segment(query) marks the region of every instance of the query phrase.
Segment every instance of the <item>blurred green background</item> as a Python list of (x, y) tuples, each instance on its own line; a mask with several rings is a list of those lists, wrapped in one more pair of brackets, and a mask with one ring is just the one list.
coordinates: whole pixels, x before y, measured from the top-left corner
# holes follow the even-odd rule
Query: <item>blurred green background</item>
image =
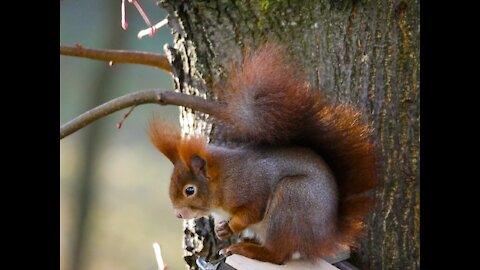
[[(184, 269), (182, 242), (182, 222), (175, 218), (168, 195), (168, 185), (172, 164), (150, 145), (146, 132), (148, 120), (155, 113), (170, 121), (178, 123), (178, 108), (173, 106), (144, 105), (136, 108), (119, 131), (115, 126), (125, 111), (119, 112), (102, 119), (60, 141), (60, 201), (61, 205), (60, 220), (60, 264), (62, 270), (99, 269), (157, 269), (152, 244), (157, 241), (161, 246), (164, 260), (173, 269)], [(64, 56), (60, 56), (60, 125), (91, 108), (118, 96), (138, 90), (156, 88), (173, 89), (171, 75), (162, 70), (138, 65), (126, 65), (118, 64), (110, 67), (104, 62)], [(163, 44), (173, 44), (170, 30), (167, 26), (159, 30), (153, 38), (146, 37), (140, 41), (136, 36), (138, 31), (147, 27), (134, 6), (127, 3), (127, 20), (129, 24), (127, 31), (121, 29), (120, 0), (112, 1), (85, 0), (81, 1), (63, 0), (60, 4), (60, 44), (73, 45), (77, 42), (88, 48), (137, 50), (164, 53)], [(166, 14), (153, 0), (140, 1), (153, 24), (165, 18)]]

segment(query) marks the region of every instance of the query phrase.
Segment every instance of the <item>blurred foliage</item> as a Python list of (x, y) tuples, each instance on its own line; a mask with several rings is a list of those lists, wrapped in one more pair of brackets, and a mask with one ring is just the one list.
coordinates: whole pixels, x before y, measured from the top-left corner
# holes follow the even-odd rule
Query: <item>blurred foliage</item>
[[(72, 260), (71, 248), (78, 209), (78, 188), (81, 174), (85, 165), (85, 130), (95, 127), (101, 130), (93, 172), (95, 193), (89, 214), (85, 247), (84, 269), (157, 269), (152, 244), (157, 241), (161, 246), (164, 259), (171, 269), (184, 269), (182, 242), (182, 222), (174, 217), (168, 194), (168, 185), (172, 164), (151, 146), (145, 132), (148, 120), (155, 113), (172, 122), (178, 122), (178, 108), (153, 105), (144, 105), (136, 108), (119, 131), (115, 126), (125, 111), (108, 116), (60, 141), (60, 201), (61, 205), (60, 222), (60, 241), (61, 269), (69, 270)], [(65, 0), (60, 2), (60, 44), (72, 45), (78, 42), (88, 48), (139, 50), (163, 53), (163, 44), (173, 42), (169, 27), (161, 28), (153, 38), (137, 39), (136, 34), (146, 26), (132, 4), (127, 4), (127, 19), (130, 27), (124, 32), (120, 25), (120, 1), (85, 0), (81, 1)], [(99, 104), (90, 104), (93, 91), (104, 91), (109, 97), (101, 102), (138, 90), (156, 88), (173, 89), (171, 76), (164, 71), (138, 65), (126, 65), (118, 64), (108, 68), (108, 63), (79, 58), (60, 56), (60, 125)], [(155, 0), (145, 0), (140, 2), (154, 24), (166, 17), (166, 13), (155, 5)], [(104, 70), (110, 71), (108, 89), (98, 89), (96, 82)], [(121, 37), (114, 47), (108, 46), (114, 37)]]

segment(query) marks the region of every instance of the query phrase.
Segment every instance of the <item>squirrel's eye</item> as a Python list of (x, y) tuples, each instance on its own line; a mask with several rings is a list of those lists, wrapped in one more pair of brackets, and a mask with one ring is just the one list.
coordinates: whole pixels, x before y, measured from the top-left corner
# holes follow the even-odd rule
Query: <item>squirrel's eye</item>
[(192, 196), (195, 192), (195, 187), (193, 186), (188, 186), (187, 188), (186, 186), (185, 193), (187, 197)]

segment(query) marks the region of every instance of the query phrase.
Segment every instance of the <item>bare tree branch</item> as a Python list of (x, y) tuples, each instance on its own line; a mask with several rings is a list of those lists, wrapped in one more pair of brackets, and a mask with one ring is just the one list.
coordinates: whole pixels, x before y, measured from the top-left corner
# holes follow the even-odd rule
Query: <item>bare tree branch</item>
[(73, 133), (91, 123), (96, 120), (120, 110), (136, 105), (144, 104), (149, 103), (159, 103), (160, 99), (161, 91), (157, 89), (153, 90), (148, 90), (132, 93), (116, 98), (84, 113), (70, 121), (60, 127), (60, 139), (61, 139)]
[(147, 90), (131, 93), (114, 99), (88, 111), (68, 122), (60, 127), (60, 139), (61, 139), (73, 133), (91, 123), (103, 117), (125, 108), (150, 103), (155, 103), (163, 105), (173, 105), (184, 106), (210, 115), (222, 119), (224, 115), (223, 111), (227, 106), (223, 103), (215, 101), (210, 101), (200, 97), (169, 91), (162, 91), (158, 89), (151, 90)]
[(171, 67), (166, 56), (154, 53), (146, 52), (133, 51), (117, 50), (107, 50), (89, 49), (85, 48), (79, 44), (75, 46), (64, 46), (60, 45), (60, 54), (63, 55), (71, 56), (94, 59), (95, 60), (106, 61), (112, 63), (121, 63), (140, 64), (144, 65), (153, 66), (167, 71), (171, 73), (172, 71)]

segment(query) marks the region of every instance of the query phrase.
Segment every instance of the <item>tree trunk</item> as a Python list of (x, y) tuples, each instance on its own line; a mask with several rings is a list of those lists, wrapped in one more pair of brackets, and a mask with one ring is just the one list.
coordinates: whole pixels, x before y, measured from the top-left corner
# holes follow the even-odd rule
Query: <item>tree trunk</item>
[[(312, 85), (324, 90), (331, 99), (338, 102), (351, 104), (361, 109), (373, 124), (383, 167), (383, 182), (377, 193), (378, 201), (374, 213), (367, 218), (368, 226), (367, 236), (353, 255), (353, 263), (363, 269), (419, 269), (419, 133), (420, 117), (419, 38), (420, 32), (419, 1), (378, 0), (366, 1), (345, 0), (299, 1), (187, 1), (162, 0), (159, 4), (169, 12), (169, 25), (173, 29), (176, 49), (167, 49), (175, 70), (174, 77), (175, 87), (178, 91), (210, 98), (209, 90), (213, 84), (223, 78), (231, 60), (239, 56), (246, 45), (255, 46), (267, 39), (274, 39), (288, 46), (293, 54), (300, 60)], [(213, 235), (211, 220), (202, 219), (186, 224), (186, 240), (187, 262), (194, 269), (194, 261), (199, 255), (214, 258), (217, 250), (229, 243), (218, 243)], [(181, 108), (181, 122), (186, 133), (199, 132), (209, 133), (211, 128), (202, 114)]]

